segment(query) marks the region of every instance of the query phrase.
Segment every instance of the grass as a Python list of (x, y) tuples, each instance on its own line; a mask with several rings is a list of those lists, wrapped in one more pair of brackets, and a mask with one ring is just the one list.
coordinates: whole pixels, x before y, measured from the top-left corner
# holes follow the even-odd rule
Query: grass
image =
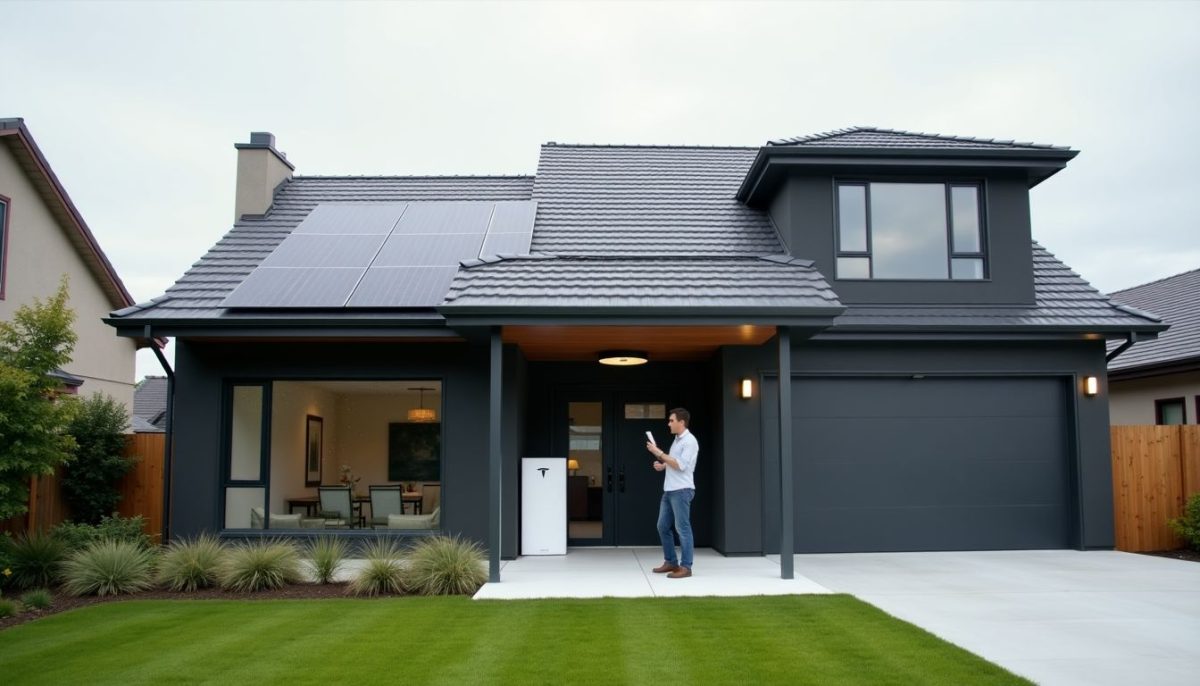
[(652, 683), (757, 684), (1028, 684), (1004, 670), (847, 595), (728, 598), (473, 601), (464, 597), (407, 597), (381, 600), (229, 601), (140, 601), (103, 604), (57, 615), (0, 632), (0, 672), (7, 682), (24, 684), (261, 683), (303, 684), (408, 682), (422, 684), (641, 684)]

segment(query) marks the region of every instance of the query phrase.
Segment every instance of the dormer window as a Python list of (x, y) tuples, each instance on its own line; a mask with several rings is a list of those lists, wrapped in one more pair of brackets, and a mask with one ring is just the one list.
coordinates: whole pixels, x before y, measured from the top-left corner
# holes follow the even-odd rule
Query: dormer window
[(980, 184), (967, 183), (854, 182), (837, 183), (837, 279), (911, 280), (983, 280), (986, 276)]

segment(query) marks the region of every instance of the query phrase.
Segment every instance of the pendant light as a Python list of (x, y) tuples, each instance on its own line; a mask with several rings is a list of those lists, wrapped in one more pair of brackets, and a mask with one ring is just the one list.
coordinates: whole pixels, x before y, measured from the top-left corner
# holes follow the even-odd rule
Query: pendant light
[(437, 420), (437, 416), (435, 410), (431, 408), (424, 408), (423, 403), (423, 393), (426, 391), (432, 391), (436, 389), (429, 387), (414, 387), (407, 390), (416, 390), (420, 392), (419, 401), (419, 408), (408, 409), (407, 418), (409, 422), (418, 423), (430, 423)]

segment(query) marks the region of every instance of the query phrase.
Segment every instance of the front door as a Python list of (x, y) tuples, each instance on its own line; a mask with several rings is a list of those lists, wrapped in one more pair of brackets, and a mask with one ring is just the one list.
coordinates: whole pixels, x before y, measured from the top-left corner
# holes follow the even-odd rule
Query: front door
[(562, 395), (558, 403), (560, 421), (555, 440), (557, 454), (568, 456), (568, 536), (570, 545), (628, 546), (657, 544), (656, 526), (663, 476), (652, 468), (653, 458), (645, 448), (647, 430), (652, 432), (657, 443), (666, 450), (672, 439), (667, 429), (667, 412), (672, 405), (652, 392), (620, 391), (581, 391)]

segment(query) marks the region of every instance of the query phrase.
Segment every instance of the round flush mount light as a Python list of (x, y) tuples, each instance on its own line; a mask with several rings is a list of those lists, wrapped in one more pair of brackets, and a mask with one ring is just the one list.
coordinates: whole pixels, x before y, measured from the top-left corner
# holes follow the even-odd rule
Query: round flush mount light
[(600, 352), (598, 356), (598, 360), (600, 364), (615, 366), (634, 366), (644, 364), (648, 362), (648, 354), (642, 351), (624, 350), (610, 350)]

